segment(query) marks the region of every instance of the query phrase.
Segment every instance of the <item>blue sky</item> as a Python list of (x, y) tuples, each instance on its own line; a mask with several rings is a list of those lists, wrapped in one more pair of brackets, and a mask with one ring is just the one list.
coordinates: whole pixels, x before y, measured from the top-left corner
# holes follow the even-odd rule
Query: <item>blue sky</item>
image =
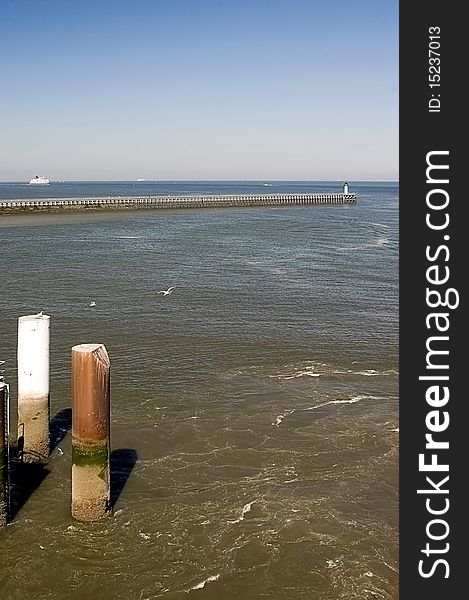
[(303, 179), (394, 179), (398, 178), (398, 0), (98, 0), (3, 0), (0, 5), (0, 75), (2, 83), (0, 102), (0, 180), (28, 180), (37, 173), (53, 179)]

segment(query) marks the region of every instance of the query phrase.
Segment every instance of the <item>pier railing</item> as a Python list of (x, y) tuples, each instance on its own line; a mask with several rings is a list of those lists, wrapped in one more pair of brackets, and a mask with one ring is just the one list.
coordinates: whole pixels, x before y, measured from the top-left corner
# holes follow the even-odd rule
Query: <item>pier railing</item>
[(298, 205), (333, 204), (348, 204), (355, 203), (357, 198), (355, 193), (310, 193), (306, 194), (215, 195), (165, 196), (106, 197), (38, 199), (30, 200), (12, 200), (0, 202), (0, 213), (23, 212), (42, 210), (67, 209), (106, 208), (110, 209), (127, 208), (165, 208), (169, 209), (190, 208), (208, 208)]

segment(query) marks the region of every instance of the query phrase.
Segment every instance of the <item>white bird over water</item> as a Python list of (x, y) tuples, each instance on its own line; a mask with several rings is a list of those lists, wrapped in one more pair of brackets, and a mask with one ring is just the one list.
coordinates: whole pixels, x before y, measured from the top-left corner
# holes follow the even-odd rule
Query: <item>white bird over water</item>
[(171, 287), (166, 290), (162, 290), (157, 293), (157, 295), (163, 294), (165, 296), (170, 295), (172, 292), (174, 288), (175, 287)]
[(91, 307), (96, 306), (96, 302), (95, 301), (91, 301), (89, 305)]

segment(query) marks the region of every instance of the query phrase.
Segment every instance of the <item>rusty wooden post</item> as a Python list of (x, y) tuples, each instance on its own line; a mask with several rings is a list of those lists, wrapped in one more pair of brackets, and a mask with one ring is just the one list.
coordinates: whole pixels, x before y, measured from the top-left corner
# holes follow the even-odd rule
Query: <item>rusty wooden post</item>
[(18, 320), (18, 443), (22, 458), (26, 462), (39, 462), (47, 459), (49, 455), (49, 353), (50, 335), (50, 317), (41, 313), (34, 315), (22, 316)]
[(72, 498), (71, 511), (74, 518), (81, 521), (95, 521), (105, 516), (109, 512), (110, 494), (110, 361), (105, 347), (101, 344), (83, 344), (72, 347)]
[(0, 380), (0, 527), (6, 526), (8, 517), (8, 485), (8, 390), (7, 385)]

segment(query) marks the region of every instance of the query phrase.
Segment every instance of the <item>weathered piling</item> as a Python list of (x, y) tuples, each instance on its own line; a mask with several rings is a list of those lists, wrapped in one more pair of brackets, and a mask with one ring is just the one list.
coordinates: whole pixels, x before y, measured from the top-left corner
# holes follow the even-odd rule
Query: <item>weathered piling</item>
[(21, 316), (18, 321), (18, 446), (23, 462), (40, 462), (47, 459), (49, 455), (49, 356), (50, 334), (50, 316), (39, 313), (35, 315)]
[(81, 521), (94, 521), (103, 517), (109, 512), (110, 496), (110, 361), (105, 347), (101, 344), (83, 344), (72, 347), (72, 500), (71, 511), (74, 518)]
[(8, 515), (8, 396), (6, 384), (0, 381), (0, 527), (6, 526)]

